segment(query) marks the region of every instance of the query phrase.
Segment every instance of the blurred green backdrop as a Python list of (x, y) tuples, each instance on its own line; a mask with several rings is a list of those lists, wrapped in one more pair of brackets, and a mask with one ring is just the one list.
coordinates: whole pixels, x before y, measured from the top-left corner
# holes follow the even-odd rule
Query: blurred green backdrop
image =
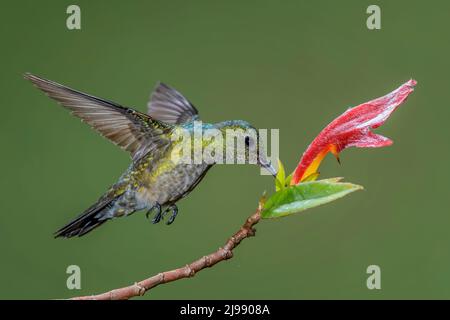
[[(75, 1), (4, 1), (1, 14), (0, 142), (2, 146), (0, 192), (0, 298), (48, 299), (98, 293), (128, 284), (164, 270), (183, 265), (219, 247), (253, 211), (263, 190), (273, 191), (273, 181), (251, 166), (215, 166), (192, 194), (179, 204), (180, 214), (173, 226), (151, 225), (142, 213), (111, 222), (85, 237), (67, 240), (53, 239), (52, 233), (87, 207), (112, 184), (129, 164), (128, 155), (95, 133), (24, 80), (22, 74), (29, 71), (92, 94), (144, 110), (149, 94), (158, 79), (174, 86), (198, 106), (204, 121), (216, 122), (227, 119), (246, 119), (261, 128), (280, 128), (280, 156), (290, 172), (307, 145), (324, 126), (347, 108), (389, 92), (413, 76), (420, 83), (410, 98), (379, 131), (396, 141), (393, 147), (378, 149), (347, 149), (341, 156), (342, 166), (329, 156), (321, 166), (322, 177), (345, 176), (345, 180), (364, 185), (366, 190), (301, 215), (259, 223), (257, 236), (236, 249), (235, 258), (198, 274), (194, 279), (179, 281), (153, 289), (145, 299), (318, 298), (450, 298), (450, 216), (444, 200), (448, 193), (448, 144), (450, 44), (448, 40), (449, 1), (420, 2), (400, 1), (157, 1), (76, 1), (82, 12), (82, 30), (66, 30), (66, 7)], [(82, 291), (66, 289), (66, 267), (74, 263), (82, 267)], [(366, 286), (366, 267), (374, 263), (382, 267), (382, 289), (369, 291)], [(371, 3), (381, 6), (382, 30), (371, 31), (366, 28), (366, 9)]]

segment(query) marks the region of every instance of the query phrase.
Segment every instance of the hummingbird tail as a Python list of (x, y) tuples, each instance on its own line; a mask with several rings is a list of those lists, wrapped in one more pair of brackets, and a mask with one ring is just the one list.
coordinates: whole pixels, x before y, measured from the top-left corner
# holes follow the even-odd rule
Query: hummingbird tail
[(113, 217), (108, 214), (116, 199), (116, 198), (103, 197), (97, 202), (89, 208), (83, 213), (63, 227), (54, 233), (55, 238), (61, 237), (65, 238), (69, 238), (77, 236), (79, 237), (84, 235), (96, 228)]

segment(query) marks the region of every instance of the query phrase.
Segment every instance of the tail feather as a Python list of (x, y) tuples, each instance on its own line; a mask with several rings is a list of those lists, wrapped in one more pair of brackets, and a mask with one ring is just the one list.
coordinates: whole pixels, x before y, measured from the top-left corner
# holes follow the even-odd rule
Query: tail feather
[(82, 236), (86, 234), (110, 219), (107, 215), (108, 211), (114, 204), (115, 200), (108, 197), (103, 197), (97, 202), (76, 218), (63, 227), (58, 230), (54, 233), (55, 238), (61, 237), (65, 238), (69, 238), (77, 236)]

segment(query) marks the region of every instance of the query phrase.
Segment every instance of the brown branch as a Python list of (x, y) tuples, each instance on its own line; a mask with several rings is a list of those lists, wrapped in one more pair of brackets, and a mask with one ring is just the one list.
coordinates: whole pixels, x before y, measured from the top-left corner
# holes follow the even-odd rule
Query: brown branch
[(75, 297), (74, 300), (124, 300), (143, 295), (149, 290), (159, 285), (186, 278), (192, 277), (198, 272), (206, 268), (211, 267), (220, 262), (229, 259), (233, 257), (233, 249), (239, 245), (242, 240), (249, 237), (254, 236), (256, 231), (254, 227), (261, 219), (261, 212), (264, 201), (264, 196), (260, 201), (257, 209), (255, 213), (248, 217), (243, 226), (232, 236), (228, 240), (223, 247), (208, 255), (204, 256), (185, 266), (180, 268), (160, 273), (151, 277), (129, 286), (113, 290), (100, 294), (96, 295)]

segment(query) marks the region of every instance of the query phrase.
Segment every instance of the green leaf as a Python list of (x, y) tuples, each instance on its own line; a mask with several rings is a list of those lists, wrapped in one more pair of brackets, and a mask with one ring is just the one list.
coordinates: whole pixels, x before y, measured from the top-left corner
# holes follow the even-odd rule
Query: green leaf
[(279, 159), (278, 160), (278, 170), (275, 181), (275, 187), (276, 191), (278, 191), (284, 189), (285, 185), (285, 170), (283, 165)]
[(265, 203), (261, 216), (266, 219), (282, 217), (306, 210), (338, 199), (352, 192), (363, 189), (363, 187), (355, 184), (339, 182), (340, 178), (330, 178), (332, 179), (327, 179), (302, 183), (282, 189), (271, 196)]
[(280, 190), (284, 189), (284, 185), (282, 184), (278, 178), (276, 178), (275, 183), (275, 189), (276, 191), (280, 191)]
[(292, 172), (290, 175), (286, 177), (285, 182), (285, 186), (289, 186), (293, 175)]

